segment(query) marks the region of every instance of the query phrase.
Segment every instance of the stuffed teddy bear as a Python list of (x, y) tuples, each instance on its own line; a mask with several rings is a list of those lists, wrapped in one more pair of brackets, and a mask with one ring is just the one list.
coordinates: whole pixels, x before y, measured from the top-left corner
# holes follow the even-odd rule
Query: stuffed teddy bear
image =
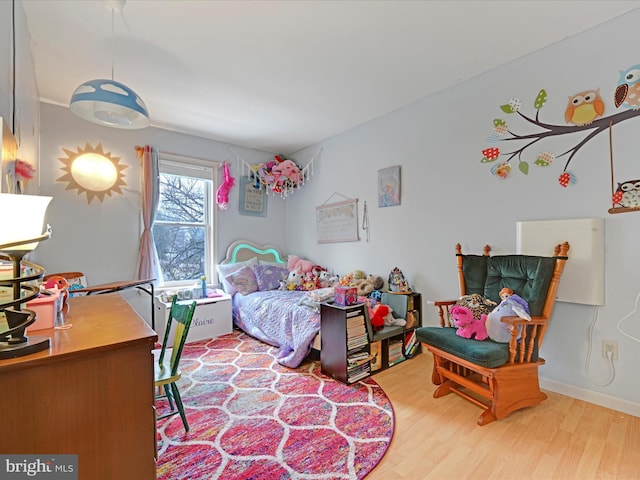
[(304, 274), (308, 272), (312, 272), (314, 267), (316, 266), (312, 261), (304, 259), (296, 255), (289, 255), (287, 261), (287, 270), (292, 271), (296, 270)]
[[(503, 288), (500, 292), (501, 303), (488, 314), (486, 322), (486, 327), (489, 338), (496, 342), (507, 343), (511, 340), (511, 326), (501, 321), (501, 318), (505, 316), (517, 316), (526, 320), (531, 320), (528, 304), (525, 300), (508, 288)], [(518, 332), (518, 339), (520, 336), (520, 332)]]
[(357, 289), (357, 294), (361, 296), (366, 296), (370, 294), (375, 290), (379, 290), (383, 288), (384, 284), (382, 277), (376, 275), (370, 274), (365, 279), (355, 280), (354, 285)]
[(461, 337), (469, 339), (473, 337), (477, 340), (484, 340), (488, 338), (485, 323), (487, 315), (483, 312), (479, 318), (475, 318), (473, 312), (469, 307), (456, 304), (451, 307), (450, 312), (453, 324), (457, 329), (456, 334)]

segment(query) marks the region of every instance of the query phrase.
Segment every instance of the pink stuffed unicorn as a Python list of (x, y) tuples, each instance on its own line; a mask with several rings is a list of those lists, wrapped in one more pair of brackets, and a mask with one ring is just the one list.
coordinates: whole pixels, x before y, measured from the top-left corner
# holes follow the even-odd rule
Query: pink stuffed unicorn
[(485, 324), (487, 315), (483, 313), (479, 319), (474, 318), (474, 315), (471, 309), (465, 306), (455, 305), (451, 307), (450, 312), (454, 325), (457, 329), (456, 334), (461, 337), (469, 339), (473, 337), (477, 340), (481, 341), (487, 339), (488, 336)]
[(216, 197), (216, 201), (220, 209), (224, 210), (228, 209), (229, 193), (231, 189), (235, 183), (235, 179), (231, 176), (229, 166), (229, 162), (225, 161), (223, 165), (223, 181), (220, 185), (217, 190)]

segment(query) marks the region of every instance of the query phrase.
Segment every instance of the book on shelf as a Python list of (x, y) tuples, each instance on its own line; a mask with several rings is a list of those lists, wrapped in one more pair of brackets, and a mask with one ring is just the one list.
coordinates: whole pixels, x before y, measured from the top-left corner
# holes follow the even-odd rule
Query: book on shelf
[(406, 329), (410, 329), (418, 327), (420, 323), (419, 315), (419, 311), (417, 310), (408, 310), (407, 313), (406, 323), (405, 327)]
[(407, 354), (408, 357), (412, 357), (416, 352), (419, 346), (419, 344), (418, 343), (414, 343), (408, 351)]
[(360, 364), (347, 367), (347, 379), (349, 383), (359, 380), (370, 375), (370, 366), (368, 362)]
[(388, 352), (388, 362), (389, 366), (397, 364), (405, 359), (403, 352), (403, 344), (402, 340), (389, 341)]
[(348, 383), (353, 383), (369, 376), (371, 372), (367, 371), (363, 371), (356, 375), (349, 376), (348, 379)]
[(381, 341), (377, 341), (370, 344), (370, 354), (371, 358), (370, 365), (371, 371), (375, 371), (382, 368), (381, 345)]
[(415, 329), (410, 331), (405, 333), (404, 348), (405, 352), (407, 352), (416, 344), (417, 340)]
[(360, 365), (370, 361), (371, 357), (369, 353), (365, 351), (352, 354), (347, 357), (347, 363), (349, 366), (354, 365)]

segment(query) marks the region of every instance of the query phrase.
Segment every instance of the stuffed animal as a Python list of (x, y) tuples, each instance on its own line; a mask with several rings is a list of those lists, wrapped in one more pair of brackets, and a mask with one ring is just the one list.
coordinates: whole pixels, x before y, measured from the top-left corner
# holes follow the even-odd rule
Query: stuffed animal
[(358, 295), (362, 296), (366, 296), (370, 294), (375, 290), (379, 290), (383, 288), (384, 284), (382, 277), (376, 275), (370, 274), (366, 278), (354, 281), (354, 286), (356, 286)]
[(320, 288), (320, 279), (316, 274), (311, 272), (304, 273), (304, 278), (302, 283), (304, 290), (309, 291), (314, 290)]
[(339, 283), (340, 286), (351, 286), (354, 280), (353, 277), (353, 273), (348, 273), (340, 278)]
[(216, 200), (217, 204), (220, 209), (224, 210), (228, 209), (229, 193), (231, 189), (235, 183), (235, 179), (231, 176), (229, 166), (229, 162), (225, 161), (223, 165), (223, 181), (218, 188), (216, 194)]
[(289, 255), (287, 261), (287, 268), (290, 272), (296, 270), (304, 274), (308, 272), (312, 272), (314, 267), (316, 266), (314, 262), (300, 257), (296, 255)]
[(44, 285), (46, 289), (54, 288), (59, 289), (63, 304), (65, 304), (67, 300), (68, 296), (68, 292), (69, 286), (68, 282), (64, 276), (58, 275), (53, 275), (48, 278)]
[(477, 340), (484, 340), (488, 338), (485, 323), (487, 315), (483, 313), (479, 319), (474, 317), (472, 310), (468, 307), (456, 304), (451, 307), (450, 312), (454, 326), (457, 328), (456, 334), (461, 337), (469, 339), (473, 337)]
[(297, 270), (294, 270), (289, 272), (287, 279), (281, 283), (279, 289), (282, 290), (299, 290), (303, 284), (304, 274)]
[[(526, 320), (531, 320), (528, 304), (525, 300), (508, 288), (504, 288), (500, 291), (501, 303), (488, 314), (486, 322), (486, 327), (489, 338), (497, 342), (504, 343), (508, 343), (511, 338), (511, 330), (512, 326), (502, 322), (501, 318), (505, 316), (517, 316)], [(518, 332), (518, 339), (520, 336), (520, 332)]]
[(393, 310), (390, 306), (388, 314), (384, 317), (384, 324), (387, 326), (405, 326), (407, 322), (406, 321), (405, 319), (400, 318), (396, 318), (393, 314)]
[(322, 274), (321, 272), (321, 280), (324, 274), (325, 277), (326, 275), (326, 280), (328, 284), (329, 287), (333, 287), (340, 284), (340, 278), (339, 276), (335, 274), (331, 274), (327, 272), (323, 272)]
[(486, 298), (479, 294), (471, 294), (460, 297), (456, 302), (457, 305), (468, 307), (472, 311), (474, 319), (479, 320), (483, 314), (487, 315), (494, 309), (497, 304), (491, 300)]
[(390, 313), (390, 308), (386, 305), (381, 303), (377, 303), (371, 308), (370, 319), (371, 324), (374, 331), (378, 331), (383, 329), (385, 325), (385, 319)]

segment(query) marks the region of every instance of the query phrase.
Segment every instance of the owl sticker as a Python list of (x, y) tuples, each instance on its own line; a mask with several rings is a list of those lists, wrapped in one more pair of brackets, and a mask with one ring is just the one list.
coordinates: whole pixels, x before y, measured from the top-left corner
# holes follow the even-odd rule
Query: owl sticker
[(604, 114), (605, 106), (604, 102), (601, 97), (598, 89), (581, 92), (570, 97), (565, 113), (565, 118), (566, 122), (576, 125), (585, 125), (589, 124)]
[(624, 108), (631, 109), (636, 109), (640, 108), (640, 64), (629, 68), (625, 71), (621, 71), (618, 85), (615, 91), (614, 102), (617, 107), (623, 106)]
[(613, 196), (613, 204), (628, 208), (636, 207), (640, 207), (640, 179), (636, 180), (628, 181), (619, 184), (617, 189)]

